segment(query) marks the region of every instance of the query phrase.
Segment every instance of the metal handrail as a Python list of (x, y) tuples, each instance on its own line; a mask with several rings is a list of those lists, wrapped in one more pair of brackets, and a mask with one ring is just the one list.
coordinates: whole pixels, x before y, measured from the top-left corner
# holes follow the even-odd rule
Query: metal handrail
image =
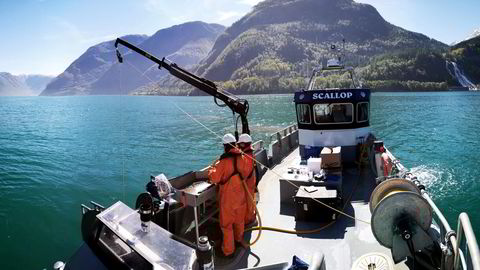
[[(453, 263), (451, 260), (452, 253), (455, 251), (450, 248), (455, 247), (457, 242), (455, 232), (451, 228), (448, 222), (443, 214), (436, 205), (425, 190), (422, 190), (422, 197), (426, 199), (429, 204), (432, 208), (439, 222), (438, 225), (440, 225), (441, 233), (442, 237), (444, 237), (443, 243), (445, 244), (447, 249), (443, 255), (442, 261), (442, 265), (441, 270), (448, 270), (452, 269)], [(451, 252), (447, 252), (448, 249)]]
[[(449, 232), (452, 231), (452, 230), (448, 222), (441, 211), (439, 209), (433, 201), (428, 194), (428, 193), (423, 190), (422, 193), (422, 195), (427, 201), (432, 208), (434, 212), (439, 220), (445, 231), (445, 232)], [(455, 234), (450, 237), (450, 239), (444, 239), (447, 241), (451, 241), (453, 246), (454, 245), (456, 244)]]
[(460, 261), (462, 265), (462, 269), (468, 269), (464, 253), (463, 252), (460, 248), (456, 254), (459, 254), (454, 257), (457, 257), (458, 255), (459, 261)]
[(386, 152), (388, 156), (393, 164), (399, 171), (403, 171), (407, 170), (394, 155), (385, 147)]
[(461, 254), (459, 249), (462, 239), (464, 233), (466, 241), (467, 249), (467, 253), (469, 253), (471, 258), (472, 264), (474, 270), (480, 270), (480, 253), (479, 249), (469, 218), (467, 214), (463, 212), (459, 216), (458, 220), (457, 233), (457, 244), (454, 246), (455, 248), (454, 269), (458, 269), (461, 259), (462, 261), (462, 265), (463, 269), (467, 269), (465, 259), (460, 257), (464, 254)]
[(252, 149), (253, 147), (254, 151), (257, 151), (264, 148), (264, 142), (263, 140), (259, 140), (252, 144)]
[[(463, 270), (467, 270), (467, 262), (464, 253), (460, 247), (463, 235), (465, 233), (467, 248), (466, 252), (469, 254), (472, 262), (473, 270), (480, 270), (480, 253), (476, 239), (469, 219), (467, 213), (460, 213), (458, 221), (457, 232), (455, 233), (451, 228), (448, 222), (441, 211), (438, 208), (425, 190), (422, 190), (422, 195), (427, 201), (432, 208), (442, 227), (445, 244), (451, 247), (450, 251), (453, 251), (453, 269), (459, 269), (460, 262), (461, 262)], [(395, 158), (391, 152), (386, 149), (387, 154), (399, 171), (403, 171), (407, 169)], [(442, 265), (447, 269), (451, 269), (452, 265), (450, 260), (450, 264), (444, 265), (442, 259)]]
[(271, 142), (275, 140), (272, 140), (272, 137), (278, 137), (279, 134), (282, 137), (284, 137), (292, 133), (298, 129), (296, 124), (292, 124), (292, 125), (286, 127), (282, 129), (271, 134), (269, 138)]

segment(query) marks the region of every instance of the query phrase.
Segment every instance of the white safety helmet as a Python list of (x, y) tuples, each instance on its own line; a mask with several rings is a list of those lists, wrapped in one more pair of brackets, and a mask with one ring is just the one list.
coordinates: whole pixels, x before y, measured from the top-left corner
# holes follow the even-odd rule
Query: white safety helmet
[(224, 135), (222, 140), (223, 142), (223, 144), (235, 144), (236, 140), (234, 136), (230, 133)]
[(239, 136), (238, 144), (239, 143), (252, 143), (252, 139), (250, 135), (245, 133), (244, 133)]

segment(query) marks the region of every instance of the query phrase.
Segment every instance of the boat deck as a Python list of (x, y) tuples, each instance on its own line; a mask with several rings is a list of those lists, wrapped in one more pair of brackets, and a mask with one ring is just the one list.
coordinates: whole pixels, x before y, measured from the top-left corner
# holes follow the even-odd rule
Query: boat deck
[[(343, 180), (342, 185), (344, 204), (344, 212), (359, 220), (354, 220), (349, 217), (338, 215), (336, 221), (317, 233), (311, 234), (289, 234), (263, 230), (259, 241), (248, 249), (238, 248), (233, 259), (227, 259), (219, 257), (215, 258), (215, 269), (242, 269), (247, 268), (267, 270), (280, 269), (288, 269), (294, 255), (309, 264), (315, 255), (319, 254), (324, 256), (325, 270), (350, 270), (356, 260), (366, 254), (375, 253), (380, 254), (380, 258), (371, 258), (363, 263), (358, 269), (367, 269), (370, 262), (376, 263), (376, 269), (414, 269), (408, 260), (393, 266), (393, 262), (389, 263), (394, 267), (389, 267), (381, 262), (382, 257), (392, 261), (390, 250), (380, 245), (376, 240), (371, 230), (370, 225), (362, 221), (370, 222), (371, 217), (369, 207), (369, 197), (375, 186), (375, 178), (368, 167), (360, 171), (355, 167), (344, 167), (342, 171)], [(295, 221), (294, 204), (281, 203), (280, 180), (279, 175), (285, 176), (289, 167), (298, 167), (300, 163), (299, 150), (297, 148), (274, 167), (272, 171), (267, 171), (260, 181), (258, 186), (260, 197), (257, 206), (261, 215), (263, 226), (272, 227), (288, 230), (310, 230), (319, 228), (329, 223)], [(103, 264), (94, 254), (85, 243), (76, 254), (68, 261), (66, 269), (106, 269)], [(208, 235), (210, 240), (214, 241), (218, 250), (221, 244), (221, 233), (217, 222), (214, 218), (200, 227), (200, 235)], [(258, 231), (245, 233), (245, 239), (251, 241), (256, 238)], [(195, 243), (195, 230), (190, 230), (185, 239)]]
[[(390, 250), (380, 245), (376, 240), (368, 224), (343, 216), (338, 216), (337, 221), (319, 232), (314, 234), (289, 234), (270, 231), (263, 231), (260, 240), (247, 251), (247, 255), (242, 256), (236, 260), (235, 265), (236, 269), (269, 265), (285, 262), (291, 263), (292, 257), (295, 255), (306, 262), (310, 262), (315, 253), (322, 253), (325, 257), (326, 269), (351, 269), (355, 260), (365, 254), (373, 252), (381, 253), (391, 259)], [(273, 168), (274, 172), (268, 171), (263, 177), (258, 186), (260, 199), (257, 205), (262, 218), (263, 226), (274, 227), (290, 230), (305, 230), (318, 228), (326, 224), (307, 222), (295, 222), (295, 210), (292, 205), (280, 204), (280, 192), (279, 175), (285, 174), (288, 168), (300, 163), (299, 152), (298, 148), (284, 158), (282, 162)], [(346, 213), (359, 219), (369, 222), (371, 217), (368, 204), (371, 193), (375, 186), (375, 177), (368, 168), (359, 173), (357, 168), (343, 168), (343, 189), (345, 208)], [(396, 264), (394, 269), (408, 269), (405, 263)], [(255, 239), (257, 232), (247, 233), (246, 238)]]

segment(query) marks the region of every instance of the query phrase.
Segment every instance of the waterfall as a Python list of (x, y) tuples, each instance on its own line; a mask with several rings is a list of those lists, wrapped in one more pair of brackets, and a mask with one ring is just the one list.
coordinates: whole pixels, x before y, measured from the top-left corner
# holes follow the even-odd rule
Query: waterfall
[[(451, 76), (455, 78), (463, 87), (467, 87), (470, 90), (478, 90), (475, 84), (472, 83), (457, 66), (456, 62), (446, 60), (446, 67)], [(451, 68), (449, 67), (453, 67), (453, 73)]]

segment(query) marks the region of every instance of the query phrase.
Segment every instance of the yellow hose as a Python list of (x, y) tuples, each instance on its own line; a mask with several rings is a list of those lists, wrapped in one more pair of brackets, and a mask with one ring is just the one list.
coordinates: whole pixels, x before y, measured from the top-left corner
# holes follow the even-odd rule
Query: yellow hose
[(266, 227), (262, 226), (254, 227), (248, 229), (245, 231), (262, 230), (266, 230), (278, 232), (282, 233), (295, 234), (311, 234), (316, 233), (330, 226), (335, 223), (335, 220), (334, 220), (329, 223), (319, 228), (310, 230), (289, 230), (272, 227)]
[[(254, 199), (250, 192), (249, 191), (247, 186), (246, 185), (245, 181), (242, 181), (243, 186), (248, 198), (254, 206), (255, 208), (256, 214), (256, 218), (257, 216), (259, 226), (254, 228), (258, 228), (259, 232), (256, 238), (253, 242), (249, 243), (245, 243), (245, 241), (243, 241), (245, 246), (250, 247), (248, 246), (253, 246), (260, 238), (262, 231), (262, 224), (261, 217), (260, 215)], [(248, 229), (244, 231), (250, 231), (252, 230)]]
[[(258, 209), (255, 204), (256, 213), (258, 218), (259, 218), (259, 226), (246, 229), (245, 232), (257, 230), (259, 230), (259, 234), (255, 240), (255, 241), (250, 244), (248, 244), (248, 246), (252, 246), (254, 244), (259, 240), (261, 233), (262, 230), (266, 230), (273, 231), (281, 233), (296, 234), (311, 234), (316, 233), (320, 231), (329, 227), (337, 221), (338, 219), (334, 220), (327, 224), (321, 227), (315, 229), (309, 230), (288, 230), (279, 228), (271, 227), (263, 227), (261, 223), (260, 215), (259, 214)], [(358, 181), (357, 180), (356, 184), (352, 190), (352, 191), (342, 208), (342, 212), (343, 211), (353, 195), (358, 185)], [(247, 193), (249, 194), (249, 198), (252, 199), (253, 203), (254, 203), (253, 199), (247, 189)], [(244, 183), (244, 188), (246, 188), (246, 186)]]

